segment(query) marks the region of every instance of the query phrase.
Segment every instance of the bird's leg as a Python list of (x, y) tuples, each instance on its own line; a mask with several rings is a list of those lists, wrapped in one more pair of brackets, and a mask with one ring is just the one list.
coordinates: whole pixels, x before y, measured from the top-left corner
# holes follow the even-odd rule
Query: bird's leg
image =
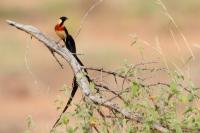
[(64, 46), (66, 45), (61, 45), (62, 48), (66, 47)]
[(56, 41), (56, 44), (63, 48), (66, 46), (61, 44), (60, 45), (60, 41), (62, 41), (62, 39), (58, 39), (60, 40)]

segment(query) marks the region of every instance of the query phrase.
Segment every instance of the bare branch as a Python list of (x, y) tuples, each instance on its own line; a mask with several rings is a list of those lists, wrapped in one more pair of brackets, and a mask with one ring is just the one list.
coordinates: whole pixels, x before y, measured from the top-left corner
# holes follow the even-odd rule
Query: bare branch
[[(121, 75), (116, 72), (105, 70), (103, 68), (99, 68), (87, 67), (82, 67), (88, 70), (98, 71), (101, 72), (106, 73), (112, 75), (116, 77), (116, 76), (122, 78), (123, 79), (126, 77), (122, 75)], [(125, 79), (127, 80), (131, 82), (131, 80), (129, 79)]]
[(65, 59), (68, 62), (72, 69), (77, 79), (79, 85), (82, 90), (83, 94), (87, 96), (88, 95), (90, 94), (89, 85), (89, 83), (84, 73), (85, 73), (84, 71), (79, 64), (72, 54), (70, 52), (68, 49), (60, 47), (54, 40), (48, 37), (36, 28), (30, 25), (25, 25), (18, 23), (17, 23), (13, 21), (7, 20), (7, 23), (29, 34), (41, 42), (48, 48), (52, 51), (55, 52)]

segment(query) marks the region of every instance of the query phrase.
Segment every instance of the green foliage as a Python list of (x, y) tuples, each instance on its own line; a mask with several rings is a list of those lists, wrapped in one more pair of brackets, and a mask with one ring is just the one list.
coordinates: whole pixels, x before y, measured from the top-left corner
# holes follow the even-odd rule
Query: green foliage
[(28, 115), (30, 116), (27, 116), (26, 120), (25, 120), (27, 125), (26, 126), (26, 131), (25, 129), (24, 133), (32, 133), (32, 129), (34, 128), (34, 122), (32, 118), (32, 116)]
[(76, 132), (78, 128), (76, 127), (70, 127), (70, 126), (66, 129), (66, 133), (75, 133)]
[[(141, 122), (139, 122), (125, 118), (123, 115), (113, 110), (103, 108), (102, 106), (92, 102), (86, 98), (82, 101), (76, 105), (75, 111), (65, 113), (62, 117), (60, 121), (60, 126), (65, 127), (65, 133), (73, 133), (78, 132), (87, 133), (92, 131), (97, 130), (102, 133), (106, 133), (110, 132), (115, 133), (121, 132), (126, 133), (149, 133), (158, 132), (153, 127), (155, 123), (157, 123), (168, 129), (171, 132), (181, 133), (190, 132), (199, 132), (200, 128), (200, 107), (195, 105), (200, 101), (197, 95), (199, 89), (194, 85), (192, 81), (186, 81), (183, 75), (176, 71), (166, 72), (165, 73), (168, 78), (167, 82), (163, 82), (165, 83), (155, 81), (152, 83), (148, 83), (141, 75), (147, 73), (153, 73), (157, 71), (154, 67), (154, 63), (143, 63), (135, 65), (125, 62), (122, 68), (117, 70), (117, 76), (122, 76), (129, 80), (129, 82), (125, 84), (121, 91), (122, 91), (121, 96), (124, 100), (124, 102), (118, 103), (118, 99), (116, 103), (128, 110), (134, 114), (138, 114), (141, 118)], [(95, 81), (90, 83), (89, 87), (92, 95), (97, 95), (108, 98), (102, 94), (106, 92), (99, 93), (96, 89)], [(58, 98), (57, 103), (59, 107), (63, 106), (63, 101)], [(66, 96), (68, 92), (65, 85), (61, 90)], [(151, 66), (152, 64), (153, 68), (149, 68), (146, 66)], [(72, 119), (76, 121), (71, 123)], [(106, 116), (110, 116), (107, 119)]]
[[(111, 109), (103, 107), (89, 100), (85, 97), (83, 101), (82, 101), (76, 105), (74, 110), (66, 113), (62, 116), (60, 122), (58, 126), (65, 127), (65, 133), (77, 133), (75, 132), (87, 133), (96, 130), (101, 133), (107, 133), (109, 132), (116, 133), (120, 132), (125, 133), (150, 133), (159, 132), (153, 128), (155, 123), (157, 123), (163, 127), (167, 128), (171, 132), (182, 133), (195, 132), (195, 133), (200, 131), (200, 109), (198, 104), (199, 98), (197, 95), (198, 89), (191, 81), (187, 82), (182, 74), (176, 71), (166, 72), (169, 81), (164, 83), (155, 81), (153, 83), (149, 83), (142, 79), (141, 74), (148, 72), (153, 73), (156, 69), (147, 68), (145, 64), (141, 63), (136, 65), (126, 63), (121, 69), (117, 70), (117, 76), (124, 76), (125, 78), (130, 80), (121, 91), (121, 96), (124, 101), (119, 103), (119, 100), (111, 101), (118, 104), (125, 109), (129, 110), (131, 113), (136, 114), (141, 118), (140, 122), (130, 119), (125, 118), (122, 114)], [(96, 89), (95, 82), (90, 82), (90, 89), (93, 95), (100, 95), (106, 99), (110, 99), (103, 95), (103, 92), (99, 93)], [(30, 133), (31, 121), (31, 116), (27, 120), (27, 126), (29, 130), (26, 131), (26, 133)], [(58, 99), (56, 102), (59, 106), (57, 107), (63, 107), (63, 100)], [(61, 90), (67, 96), (67, 88), (65, 85)], [(140, 76), (141, 79), (136, 78)], [(74, 123), (70, 121), (75, 120)]]
[(137, 95), (139, 91), (139, 86), (136, 82), (132, 82), (131, 85), (131, 93), (132, 97), (137, 96)]

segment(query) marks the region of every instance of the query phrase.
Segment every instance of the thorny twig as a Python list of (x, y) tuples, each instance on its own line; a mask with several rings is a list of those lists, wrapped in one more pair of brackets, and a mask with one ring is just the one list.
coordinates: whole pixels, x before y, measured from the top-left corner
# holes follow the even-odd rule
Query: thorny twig
[(123, 100), (125, 99), (123, 98), (114, 91), (112, 90), (108, 87), (102, 84), (99, 84), (95, 83), (96, 86), (99, 87), (103, 88), (108, 91), (115, 95), (116, 96), (120, 99), (125, 103), (127, 101)]
[[(108, 74), (113, 75), (115, 78), (115, 80), (116, 80), (116, 76), (117, 77), (121, 77), (119, 78), (126, 79), (128, 81), (132, 81), (126, 76), (128, 76), (127, 73), (125, 75), (119, 74), (120, 73), (114, 71), (106, 70), (102, 68), (86, 67), (85, 66), (82, 68), (89, 70), (97, 71)], [(134, 70), (135, 69), (140, 66), (144, 66), (145, 65), (159, 63), (157, 62), (147, 62), (145, 63), (139, 63), (135, 65), (134, 65), (128, 69), (129, 72)], [(154, 72), (161, 71), (165, 71), (168, 69), (164, 68), (138, 68), (142, 71), (147, 71)], [(140, 77), (139, 80), (142, 80)], [(116, 82), (118, 81), (115, 81)]]

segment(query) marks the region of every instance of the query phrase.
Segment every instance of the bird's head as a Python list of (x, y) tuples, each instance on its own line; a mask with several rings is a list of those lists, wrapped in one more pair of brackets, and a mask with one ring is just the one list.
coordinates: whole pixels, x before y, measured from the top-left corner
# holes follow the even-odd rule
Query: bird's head
[(62, 25), (68, 18), (64, 16), (62, 16), (61, 18), (60, 16), (58, 23)]

